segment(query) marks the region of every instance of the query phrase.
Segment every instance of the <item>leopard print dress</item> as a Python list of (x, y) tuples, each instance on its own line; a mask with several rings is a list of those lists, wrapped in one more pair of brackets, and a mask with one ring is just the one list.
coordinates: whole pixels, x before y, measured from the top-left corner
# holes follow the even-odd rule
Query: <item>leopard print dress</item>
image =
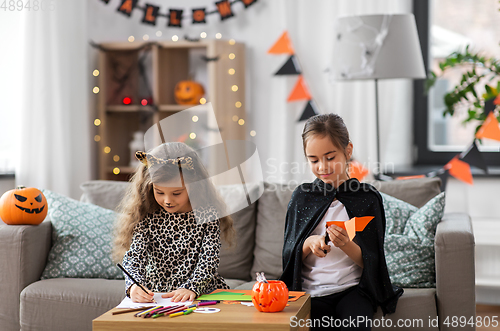
[[(196, 222), (194, 210), (184, 213), (170, 213), (162, 209), (148, 215), (136, 226), (130, 247), (123, 259), (123, 265), (133, 278), (153, 292), (169, 292), (181, 288), (189, 289), (199, 295), (211, 292), (216, 289), (228, 289), (229, 287), (218, 273), (220, 245), (220, 224), (215, 207), (196, 209), (196, 216), (209, 221), (201, 223)], [(127, 275), (125, 279), (127, 296), (129, 288), (134, 283)]]

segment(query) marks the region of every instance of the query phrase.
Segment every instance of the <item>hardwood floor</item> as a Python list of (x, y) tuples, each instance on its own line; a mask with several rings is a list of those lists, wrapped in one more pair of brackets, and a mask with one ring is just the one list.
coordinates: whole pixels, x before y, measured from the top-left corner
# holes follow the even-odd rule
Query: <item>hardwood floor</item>
[[(500, 306), (488, 305), (482, 305), (478, 304), (476, 307), (476, 321), (482, 321), (483, 326), (477, 326), (475, 331), (487, 331), (500, 330)], [(492, 323), (499, 324), (495, 328)], [(489, 327), (483, 325), (489, 323)], [(493, 322), (497, 321), (498, 323)]]

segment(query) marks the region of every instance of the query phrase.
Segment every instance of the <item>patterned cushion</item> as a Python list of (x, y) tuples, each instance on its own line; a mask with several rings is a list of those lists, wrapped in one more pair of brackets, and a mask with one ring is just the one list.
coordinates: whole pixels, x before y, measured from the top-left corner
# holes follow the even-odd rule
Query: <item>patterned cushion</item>
[(395, 198), (382, 194), (387, 223), (386, 236), (384, 245), (386, 260), (390, 278), (393, 284), (403, 287), (435, 287), (436, 283), (435, 276), (435, 260), (434, 239), (437, 225), (443, 216), (445, 197), (443, 192), (432, 199), (420, 209)]
[(115, 212), (92, 204), (80, 202), (47, 190), (42, 190), (47, 200), (49, 207), (48, 211), (52, 224), (52, 246), (48, 257), (48, 261), (41, 278), (91, 278), (124, 279), (121, 271), (115, 266), (110, 257), (113, 223), (116, 216)]

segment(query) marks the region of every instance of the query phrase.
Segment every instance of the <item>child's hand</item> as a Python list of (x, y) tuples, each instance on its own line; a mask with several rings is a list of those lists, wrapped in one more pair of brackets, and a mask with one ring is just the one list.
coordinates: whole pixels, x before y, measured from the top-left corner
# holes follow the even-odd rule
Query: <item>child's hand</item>
[(130, 293), (130, 298), (131, 298), (133, 302), (142, 303), (146, 303), (153, 302), (153, 299), (154, 293), (148, 290), (148, 294), (147, 294), (139, 287), (135, 284), (131, 286)]
[(326, 231), (329, 236), (330, 240), (336, 247), (340, 248), (347, 244), (350, 240), (351, 241), (348, 235), (346, 230), (334, 224), (329, 227), (328, 227)]
[(162, 295), (162, 298), (172, 298), (172, 302), (176, 302), (193, 301), (196, 297), (196, 293), (190, 290), (183, 288), (179, 288), (181, 289), (178, 289)]
[(325, 237), (321, 235), (312, 235), (305, 240), (304, 245), (305, 246), (307, 246), (312, 253), (319, 257), (325, 257), (328, 252), (330, 252), (331, 248), (328, 244), (325, 243)]

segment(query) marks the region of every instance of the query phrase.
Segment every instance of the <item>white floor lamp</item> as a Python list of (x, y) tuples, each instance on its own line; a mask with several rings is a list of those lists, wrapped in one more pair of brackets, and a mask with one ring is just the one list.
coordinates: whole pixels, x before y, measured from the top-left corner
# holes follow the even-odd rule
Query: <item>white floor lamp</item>
[(337, 19), (336, 26), (333, 64), (332, 69), (335, 80), (365, 80), (372, 79), (375, 83), (376, 134), (377, 148), (377, 163), (375, 176), (380, 176), (380, 135), (378, 89), (378, 79), (410, 78), (425, 78), (426, 76), (414, 15), (410, 14), (396, 14), (392, 15), (370, 15), (341, 17)]

